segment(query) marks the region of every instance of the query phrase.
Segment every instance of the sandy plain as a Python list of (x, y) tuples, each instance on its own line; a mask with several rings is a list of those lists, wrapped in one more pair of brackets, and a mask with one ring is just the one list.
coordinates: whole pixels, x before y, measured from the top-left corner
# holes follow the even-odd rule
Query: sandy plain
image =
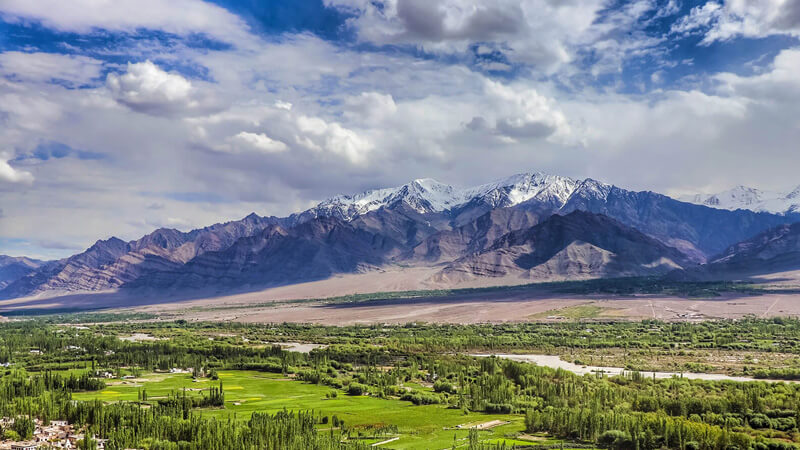
[(427, 281), (434, 268), (415, 268), (337, 276), (329, 279), (240, 293), (197, 292), (190, 295), (171, 295), (127, 292), (81, 293), (54, 297), (37, 297), (0, 301), (0, 310), (89, 310), (146, 312), (161, 316), (166, 320), (183, 319), (201, 321), (236, 321), (258, 323), (298, 322), (337, 325), (383, 323), (435, 322), (442, 323), (488, 323), (571, 320), (577, 318), (568, 314), (576, 308), (589, 308), (593, 313), (580, 319), (589, 320), (629, 320), (656, 319), (670, 321), (692, 321), (749, 317), (800, 317), (800, 290), (791, 288), (800, 285), (800, 271), (775, 274), (752, 280), (778, 289), (758, 296), (731, 293), (709, 298), (686, 298), (674, 296), (648, 295), (625, 296), (564, 294), (533, 287), (508, 290), (466, 292), (447, 296), (423, 295), (406, 298), (381, 298), (353, 303), (331, 302), (324, 299), (361, 293), (424, 290), (448, 287), (482, 287), (492, 280), (484, 280), (452, 286), (435, 285)]

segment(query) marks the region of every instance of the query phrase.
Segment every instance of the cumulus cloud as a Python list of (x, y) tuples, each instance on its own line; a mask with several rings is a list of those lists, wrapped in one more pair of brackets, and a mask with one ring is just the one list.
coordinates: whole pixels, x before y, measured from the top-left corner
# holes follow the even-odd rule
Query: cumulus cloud
[(286, 151), (288, 148), (286, 144), (278, 140), (274, 140), (263, 133), (253, 133), (243, 131), (230, 138), (231, 147), (235, 151), (251, 151), (263, 153), (278, 153)]
[(487, 131), (503, 138), (503, 142), (514, 142), (518, 139), (537, 138), (545, 138), (564, 143), (572, 141), (574, 137), (565, 115), (555, 107), (554, 101), (540, 94), (534, 89), (518, 89), (493, 81), (487, 81), (485, 90), (494, 111), (499, 111), (494, 126), (490, 126), (486, 118), (478, 115), (465, 125), (471, 131)]
[(729, 0), (722, 2), (710, 2), (694, 7), (688, 15), (683, 17), (673, 25), (672, 32), (682, 34), (697, 32), (705, 33), (701, 44), (706, 45), (719, 41), (726, 41), (740, 36), (754, 38), (780, 34), (800, 36), (800, 0), (763, 0), (759, 1), (741, 0)]
[(714, 78), (721, 83), (718, 88), (721, 93), (728, 95), (735, 95), (748, 98), (756, 102), (774, 102), (796, 104), (800, 103), (800, 79), (798, 75), (800, 71), (800, 48), (783, 50), (775, 58), (770, 68), (766, 72), (752, 76), (746, 77), (730, 73), (717, 74)]
[(209, 105), (208, 100), (203, 98), (189, 80), (178, 74), (166, 72), (149, 60), (141, 63), (128, 63), (127, 70), (124, 74), (117, 74), (111, 73), (107, 75), (106, 84), (115, 100), (135, 111), (155, 115), (190, 115), (204, 112)]
[[(475, 0), (385, 0), (376, 2), (365, 0), (325, 0), (327, 5), (343, 9), (354, 16), (347, 24), (358, 33), (360, 40), (381, 44), (412, 44), (434, 53), (466, 52), (473, 44), (495, 43), (510, 60), (534, 65), (539, 70), (550, 71), (571, 60), (574, 53), (574, 45), (587, 38), (586, 33), (597, 18), (605, 3), (601, 0), (577, 0), (566, 2), (555, 2), (547, 0), (528, 0), (524, 1), (502, 0), (487, 3)], [(506, 70), (506, 66), (493, 65), (486, 70)]]
[(29, 53), (14, 51), (0, 53), (0, 74), (17, 80), (39, 82), (61, 81), (76, 86), (86, 84), (99, 77), (102, 69), (102, 62), (86, 56), (36, 52)]
[(390, 94), (383, 94), (376, 92), (362, 92), (360, 95), (348, 97), (345, 101), (345, 109), (344, 113), (352, 120), (358, 120), (376, 122), (380, 121), (394, 114), (397, 110), (397, 106), (393, 98)]
[(460, 40), (491, 40), (499, 36), (515, 34), (524, 26), (522, 10), (518, 5), (510, 5), (446, 2), (432, 2), (424, 0), (400, 0), (395, 3), (397, 18), (402, 25), (402, 31), (394, 39), (421, 39), (431, 41)]
[(371, 142), (354, 131), (346, 128), (335, 122), (328, 122), (321, 118), (301, 115), (296, 118), (296, 123), (299, 133), (296, 138), (298, 144), (315, 151), (323, 151), (344, 157), (354, 164), (363, 164), (373, 147)]

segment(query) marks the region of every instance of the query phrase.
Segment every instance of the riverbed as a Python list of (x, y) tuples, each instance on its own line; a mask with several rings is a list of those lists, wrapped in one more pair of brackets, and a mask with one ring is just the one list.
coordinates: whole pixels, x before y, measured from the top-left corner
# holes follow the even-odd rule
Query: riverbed
[[(580, 365), (562, 360), (558, 355), (526, 354), (493, 354), (497, 357), (522, 362), (534, 363), (538, 365), (553, 368), (559, 368), (580, 375), (601, 373), (607, 376), (623, 375), (634, 371), (618, 367), (611, 367)], [(732, 376), (723, 374), (709, 373), (638, 371), (642, 376), (660, 379), (678, 377), (703, 380), (747, 382), (755, 381), (776, 382), (798, 382), (793, 380), (759, 379), (742, 376)], [(487, 354), (473, 354), (469, 356), (484, 357), (492, 356)]]

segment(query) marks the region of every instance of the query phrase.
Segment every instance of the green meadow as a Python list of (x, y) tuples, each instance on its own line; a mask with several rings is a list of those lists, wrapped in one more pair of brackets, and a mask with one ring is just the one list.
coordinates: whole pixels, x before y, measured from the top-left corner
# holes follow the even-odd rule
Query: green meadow
[[(233, 416), (238, 419), (247, 420), (253, 412), (276, 412), (284, 409), (313, 411), (323, 416), (336, 416), (349, 426), (364, 430), (368, 426), (397, 425), (399, 439), (385, 444), (385, 448), (409, 449), (436, 448), (449, 448), (467, 445), (468, 430), (454, 428), (459, 425), (471, 426), (495, 420), (510, 423), (479, 432), (480, 441), (513, 444), (531, 444), (531, 442), (513, 439), (524, 431), (523, 417), (519, 415), (469, 413), (439, 405), (416, 406), (406, 401), (365, 396), (350, 396), (338, 390), (336, 398), (327, 398), (326, 394), (333, 392), (332, 388), (293, 380), (280, 375), (250, 371), (219, 371), (225, 394), (225, 408), (203, 409), (201, 414), (220, 417)], [(218, 385), (219, 381), (204, 379), (194, 382), (190, 374), (149, 373), (133, 380), (110, 380), (106, 388), (100, 391), (74, 393), (73, 398), (77, 400), (99, 399), (106, 402), (137, 401), (141, 390), (146, 390), (148, 401), (154, 401), (173, 393), (186, 391), (187, 395), (201, 395), (198, 390)], [(330, 429), (324, 425), (320, 425), (322, 433)], [(393, 437), (365, 441), (371, 443)], [(420, 388), (415, 383), (408, 387)], [(546, 439), (544, 443), (554, 443)]]

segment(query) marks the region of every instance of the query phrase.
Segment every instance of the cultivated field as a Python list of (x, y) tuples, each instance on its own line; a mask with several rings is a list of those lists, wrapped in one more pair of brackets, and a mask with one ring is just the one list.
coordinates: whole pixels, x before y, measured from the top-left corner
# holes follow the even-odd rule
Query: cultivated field
[[(465, 446), (470, 428), (474, 427), (480, 430), (480, 440), (486, 442), (524, 443), (529, 442), (505, 437), (505, 435), (521, 434), (524, 428), (522, 415), (469, 413), (442, 405), (428, 405), (416, 406), (406, 401), (365, 396), (352, 396), (341, 393), (335, 398), (326, 398), (333, 388), (301, 382), (276, 374), (248, 371), (219, 371), (225, 394), (225, 408), (210, 408), (202, 410), (203, 415), (222, 418), (231, 417), (247, 420), (253, 412), (277, 412), (289, 407), (294, 410), (312, 411), (323, 416), (336, 416), (349, 426), (373, 439), (362, 439), (370, 444), (397, 437), (389, 447), (398, 449), (431, 448), (450, 448), (454, 445)], [(217, 386), (219, 382), (201, 378), (194, 383), (191, 374), (148, 373), (139, 378), (112, 382), (103, 391), (76, 393), (72, 396), (77, 400), (90, 400), (99, 399), (105, 402), (137, 401), (139, 392), (144, 389), (149, 400), (163, 399), (172, 394), (185, 392), (190, 396), (198, 396), (201, 389)], [(389, 425), (397, 426), (397, 432), (375, 437), (371, 431)], [(408, 387), (429, 392), (433, 390), (412, 382)]]

